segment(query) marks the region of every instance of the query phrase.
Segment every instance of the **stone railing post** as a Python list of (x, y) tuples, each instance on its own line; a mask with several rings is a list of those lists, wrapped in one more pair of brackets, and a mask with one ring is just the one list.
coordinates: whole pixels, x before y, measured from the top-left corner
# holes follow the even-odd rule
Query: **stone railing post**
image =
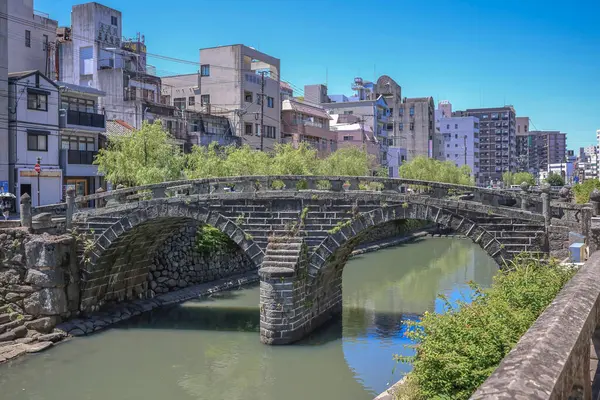
[[(95, 200), (95, 208), (102, 208), (103, 206), (103, 199), (101, 198), (99, 198)], [(96, 190), (96, 194), (100, 194), (105, 192), (105, 190), (101, 187), (100, 187)]]
[(75, 205), (75, 190), (72, 186), (67, 189), (66, 196), (66, 201), (67, 205), (66, 214), (66, 228), (67, 230), (71, 229), (72, 225), (72, 221)]
[(32, 220), (32, 216), (31, 197), (26, 193), (21, 196), (20, 201), (20, 218), (21, 226), (27, 228), (30, 233), (33, 229)]
[(593, 190), (590, 194), (590, 201), (593, 210), (594, 216), (600, 216), (600, 191), (597, 189), (593, 189)]
[(530, 186), (527, 182), (522, 182), (520, 186), (521, 190), (522, 190), (521, 203), (521, 209), (525, 211), (527, 211), (528, 207), (528, 198)]
[(552, 218), (550, 203), (550, 196), (551, 186), (547, 182), (541, 185), (542, 211), (545, 221), (545, 226), (547, 230), (551, 224), (551, 216)]

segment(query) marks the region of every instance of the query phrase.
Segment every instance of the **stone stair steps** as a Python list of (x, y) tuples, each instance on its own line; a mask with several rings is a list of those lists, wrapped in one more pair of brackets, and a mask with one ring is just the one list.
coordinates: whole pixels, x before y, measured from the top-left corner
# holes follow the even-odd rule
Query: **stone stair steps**
[(493, 234), (497, 238), (520, 238), (524, 237), (533, 238), (546, 234), (542, 231), (487, 231)]
[(269, 241), (268, 249), (272, 251), (276, 251), (278, 253), (283, 252), (286, 254), (292, 254), (292, 252), (295, 252), (301, 248), (301, 242), (275, 242), (271, 241), (270, 243)]
[(267, 252), (263, 259), (263, 264), (266, 262), (274, 262), (278, 263), (283, 262), (297, 263), (298, 259), (298, 253), (297, 251), (295, 255), (282, 255), (272, 254), (271, 252)]

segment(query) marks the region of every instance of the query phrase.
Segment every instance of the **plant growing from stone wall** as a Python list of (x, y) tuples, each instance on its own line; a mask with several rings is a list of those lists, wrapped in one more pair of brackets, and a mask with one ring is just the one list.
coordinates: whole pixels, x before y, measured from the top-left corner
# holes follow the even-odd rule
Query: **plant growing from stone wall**
[(203, 225), (197, 230), (196, 248), (199, 253), (204, 254), (209, 253), (218, 249), (228, 249), (235, 248), (236, 244), (225, 234), (216, 228), (210, 225)]
[(92, 229), (88, 232), (80, 232), (75, 229), (68, 231), (75, 241), (77, 247), (81, 249), (82, 251), (80, 258), (80, 260), (85, 266), (90, 260), (90, 256), (94, 248), (94, 239), (93, 241), (94, 230)]

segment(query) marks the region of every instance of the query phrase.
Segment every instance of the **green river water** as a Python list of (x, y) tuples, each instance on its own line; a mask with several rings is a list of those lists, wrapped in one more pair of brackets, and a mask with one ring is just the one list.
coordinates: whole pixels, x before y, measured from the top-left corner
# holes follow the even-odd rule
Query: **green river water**
[(216, 399), (239, 400), (371, 399), (399, 379), (411, 366), (393, 362), (393, 353), (411, 354), (410, 343), (404, 336), (404, 320), (416, 318), (425, 311), (443, 311), (443, 305), (435, 296), (441, 292), (452, 300), (469, 300), (471, 293), (466, 282), (471, 280), (485, 286), (490, 284), (498, 268), (488, 255), (469, 240), (453, 238), (429, 238), (397, 247), (355, 257), (346, 266), (343, 277), (343, 313), (339, 318), (297, 344), (285, 346), (265, 346), (259, 342), (258, 285), (216, 295), (209, 299), (193, 301), (136, 318), (89, 337), (76, 338), (40, 354), (27, 356), (0, 366), (0, 400), (9, 400), (160, 400)]

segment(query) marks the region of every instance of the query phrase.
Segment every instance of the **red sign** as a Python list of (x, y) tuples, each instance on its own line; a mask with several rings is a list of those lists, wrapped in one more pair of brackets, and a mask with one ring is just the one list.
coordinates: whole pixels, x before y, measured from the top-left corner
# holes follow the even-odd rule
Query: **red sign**
[(41, 168), (39, 164), (37, 164), (34, 166), (34, 170), (39, 174), (41, 172)]

